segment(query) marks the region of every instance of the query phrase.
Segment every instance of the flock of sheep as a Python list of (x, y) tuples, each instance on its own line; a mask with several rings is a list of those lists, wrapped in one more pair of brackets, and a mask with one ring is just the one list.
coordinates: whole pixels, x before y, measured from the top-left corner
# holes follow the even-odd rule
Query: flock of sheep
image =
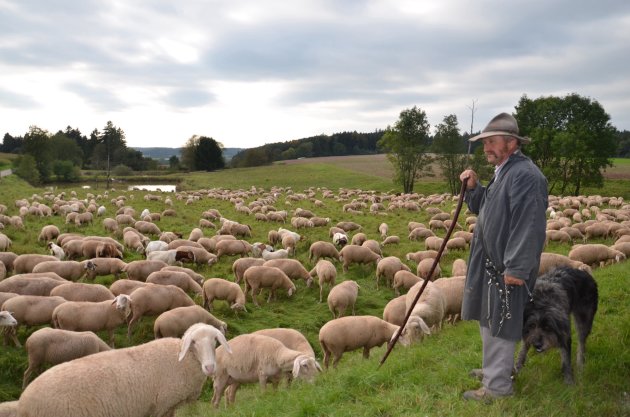
[[(230, 405), (240, 384), (259, 382), (263, 389), (269, 381), (276, 387), (283, 378), (313, 380), (322, 369), (308, 340), (299, 330), (288, 328), (263, 329), (226, 339), (230, 319), (247, 320), (248, 309), (262, 308), (258, 298), (265, 289), (268, 302), (286, 302), (298, 290), (309, 291), (315, 281), (320, 288), (313, 301), (322, 303), (325, 295), (332, 318), (318, 329), (324, 367), (336, 366), (345, 352), (361, 349), (366, 359), (373, 347), (385, 344), (398, 332), (407, 310), (414, 309), (401, 335), (401, 345), (408, 345), (442, 328), (444, 322), (454, 323), (460, 315), (466, 269), (465, 255), (475, 226), (475, 216), (464, 217), (445, 247), (457, 256), (450, 265), (441, 264), (451, 274), (443, 278), (440, 265), (428, 276), (443, 240), (440, 236), (453, 223), (451, 208), (456, 197), (448, 195), (398, 195), (357, 190), (308, 189), (301, 192), (280, 188), (252, 190), (211, 189), (167, 195), (145, 194), (142, 201), (135, 201), (136, 193), (106, 192), (102, 195), (50, 192), (15, 201), (12, 207), (0, 206), (0, 244), (0, 321), (6, 343), (20, 347), (20, 327), (41, 328), (31, 333), (25, 343), (28, 359), (20, 401), (0, 404), (0, 416), (142, 415), (171, 416), (180, 404), (198, 399), (208, 375), (213, 379), (213, 405), (218, 407), (224, 392)], [(550, 196), (547, 240), (573, 246), (566, 256), (545, 251), (541, 259), (540, 273), (562, 265), (589, 270), (626, 259), (630, 254), (630, 207), (619, 198)], [(391, 294), (381, 317), (354, 314), (362, 285), (348, 277), (351, 267), (370, 272), (376, 289)], [(115, 331), (126, 325), (128, 341), (144, 317), (152, 317), (154, 341), (116, 350)], [(11, 238), (43, 221), (34, 253), (13, 253)], [(390, 232), (387, 216), (409, 217), (404, 239)], [(185, 212), (196, 211), (198, 226), (182, 222), (174, 231), (160, 228)], [(399, 256), (387, 253), (405, 240), (420, 250)], [(216, 300), (228, 302), (231, 312), (221, 320), (212, 314)], [(213, 267), (230, 262), (234, 277), (213, 275)], [(410, 304), (425, 279), (430, 281), (417, 305)], [(330, 212), (332, 206), (341, 221), (315, 215), (318, 210)], [(94, 283), (97, 276), (114, 278), (109, 286)], [(97, 226), (102, 232), (97, 235), (84, 233), (85, 228)], [(363, 227), (360, 220), (369, 218), (378, 228)], [(55, 365), (34, 379), (44, 365)], [(313, 211), (291, 206), (311, 204)], [(163, 208), (153, 213), (144, 205)], [(106, 344), (96, 333), (107, 335)], [(99, 375), (97, 384), (92, 383), (95, 372)], [(267, 237), (253, 243), (253, 236)], [(612, 240), (614, 244), (592, 243)]]

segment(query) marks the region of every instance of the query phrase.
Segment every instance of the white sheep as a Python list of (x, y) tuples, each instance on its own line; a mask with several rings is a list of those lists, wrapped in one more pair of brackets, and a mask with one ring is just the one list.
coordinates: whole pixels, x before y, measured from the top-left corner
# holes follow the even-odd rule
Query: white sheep
[(575, 245), (568, 255), (571, 260), (578, 261), (590, 266), (601, 266), (609, 262), (619, 262), (627, 257), (622, 253), (603, 244), (585, 244), (583, 245)]
[(109, 345), (114, 348), (114, 329), (125, 323), (130, 312), (131, 300), (129, 296), (125, 295), (118, 295), (113, 301), (91, 302), (77, 302), (69, 301), (62, 304), (55, 308), (52, 314), (52, 321), (53, 327), (66, 330), (79, 331), (91, 331), (96, 332), (107, 330), (109, 337)]
[(130, 262), (124, 267), (123, 272), (126, 272), (128, 278), (134, 280), (141, 281), (145, 281), (149, 274), (155, 271), (157, 271), (169, 265), (167, 263), (160, 260), (139, 260)]
[(269, 380), (276, 381), (288, 372), (292, 373), (293, 378), (311, 381), (322, 370), (315, 358), (304, 354), (300, 351), (289, 349), (280, 341), (272, 337), (258, 334), (243, 334), (230, 340), (229, 345), (233, 352), (229, 355), (223, 347), (219, 347), (216, 352), (217, 369), (213, 377), (213, 392), (212, 403), (215, 407), (219, 406), (221, 398), (227, 386), (231, 386), (227, 400), (230, 404), (234, 402), (237, 388), (240, 384), (258, 382), (263, 390)]
[[(198, 399), (208, 375), (213, 374), (216, 366), (215, 347), (217, 341), (221, 343), (227, 351), (231, 351), (227, 341), (220, 331), (209, 325), (197, 324), (190, 327), (182, 339), (170, 338), (159, 339), (138, 346), (98, 353), (53, 367), (34, 380), (21, 395), (18, 407), (19, 415), (35, 417), (57, 417), (78, 416), (107, 417), (124, 416), (129, 417), (158, 416), (162, 417), (173, 416), (177, 406)], [(98, 383), (94, 383), (96, 370), (98, 370)], [(94, 401), (95, 397), (103, 401)]]
[(441, 276), (441, 269), (439, 263), (437, 263), (434, 270), (433, 269), (433, 274), (429, 278), (429, 274), (434, 263), (436, 263), (436, 259), (429, 258), (428, 259), (424, 259), (418, 263), (416, 273), (420, 278), (425, 279), (435, 280), (437, 278)]
[(467, 273), (467, 264), (465, 260), (460, 258), (454, 260), (452, 265), (451, 272), (451, 276), (465, 276)]
[(266, 260), (259, 258), (246, 257), (244, 258), (240, 258), (234, 261), (232, 268), (235, 277), (235, 281), (237, 284), (241, 282), (244, 273), (249, 267), (254, 266), (261, 266)]
[(266, 261), (274, 259), (285, 259), (289, 257), (289, 252), (285, 249), (281, 249), (273, 251), (267, 250), (269, 249), (264, 249), (261, 254), (262, 258)]
[(20, 347), (21, 345), (17, 337), (19, 326), (38, 326), (51, 323), (52, 316), (55, 309), (60, 305), (66, 302), (64, 298), (57, 296), (18, 295), (5, 301), (2, 306), (2, 310), (10, 312), (18, 323), (10, 329), (10, 332), (5, 333), (5, 343), (10, 337), (13, 341), (16, 347)]
[(320, 297), (319, 301), (321, 304), (323, 297), (323, 292), (324, 284), (328, 284), (331, 288), (335, 286), (337, 274), (336, 268), (331, 262), (327, 260), (322, 259), (317, 262), (315, 267), (309, 272), (310, 276), (314, 278), (316, 275), (318, 278), (318, 282), (320, 290)]
[(245, 295), (251, 289), (250, 294), (255, 305), (260, 306), (257, 300), (257, 295), (261, 292), (263, 288), (269, 288), (269, 294), (267, 303), (276, 298), (276, 289), (283, 288), (287, 290), (287, 294), (290, 298), (296, 290), (295, 284), (291, 280), (283, 271), (276, 267), (260, 266), (252, 266), (245, 271), (243, 276), (245, 281)]
[(410, 271), (409, 267), (401, 262), (399, 258), (395, 256), (389, 256), (381, 259), (378, 263), (376, 269), (376, 289), (379, 289), (379, 284), (381, 277), (384, 277), (386, 283), (388, 287), (392, 286), (393, 279), (396, 272), (403, 270), (406, 271)]
[[(445, 298), (441, 289), (432, 282), (429, 281), (418, 301), (413, 308), (411, 316), (418, 317), (423, 328), (436, 329), (440, 329), (443, 320), (445, 316), (446, 304)], [(410, 289), (406, 296), (406, 312), (412, 307), (413, 301), (424, 281), (420, 281)]]
[(90, 331), (80, 332), (48, 328), (42, 328), (31, 334), (26, 341), (25, 346), (28, 357), (28, 367), (24, 373), (22, 389), (25, 389), (34, 374), (39, 372), (40, 368), (45, 365), (55, 365), (92, 354), (112, 349), (94, 333)]
[(219, 329), (224, 336), (227, 331), (227, 324), (217, 318), (200, 306), (194, 305), (195, 306), (178, 307), (160, 314), (156, 319), (154, 323), (154, 337), (157, 339), (167, 337), (182, 337), (186, 330), (196, 323), (204, 323)]
[(399, 296), (400, 294), (400, 288), (408, 290), (414, 285), (418, 282), (422, 280), (421, 278), (409, 271), (405, 270), (399, 270), (394, 274), (393, 285), (394, 290), (396, 295)]
[(366, 246), (346, 245), (341, 249), (340, 254), (340, 258), (343, 264), (343, 271), (348, 273), (348, 266), (354, 263), (365, 264), (374, 263), (375, 265), (380, 261), (382, 257), (374, 252)]
[(80, 262), (74, 261), (46, 261), (38, 264), (33, 268), (33, 273), (53, 272), (61, 277), (68, 280), (75, 281), (79, 280), (91, 270), (95, 269), (94, 264), (90, 261), (84, 261)]
[(358, 295), (359, 285), (354, 281), (348, 280), (336, 285), (331, 289), (327, 298), (327, 303), (334, 318), (340, 317), (344, 314), (347, 307), (351, 306), (353, 316), (355, 313), (355, 306)]
[(441, 278), (434, 281), (434, 285), (441, 289), (445, 301), (444, 318), (449, 322), (454, 324), (460, 317), (464, 292), (465, 280), (466, 276), (454, 276), (449, 278)]
[(235, 311), (240, 310), (247, 311), (245, 305), (246, 301), (245, 294), (239, 285), (221, 278), (210, 278), (204, 282), (202, 294), (203, 294), (203, 305), (212, 311), (213, 307), (213, 302), (215, 299), (228, 301), (231, 309)]
[(164, 251), (168, 250), (168, 243), (160, 240), (156, 240), (158, 241), (150, 241), (147, 245), (145, 249), (145, 254), (147, 255), (155, 251)]
[(180, 248), (175, 249), (171, 249), (163, 251), (154, 251), (148, 254), (147, 255), (147, 260), (158, 260), (163, 262), (169, 265), (175, 265), (180, 264), (184, 261), (194, 262), (195, 258), (194, 254), (190, 251)]
[(349, 240), (347, 234), (343, 232), (335, 232), (333, 235), (332, 240), (335, 246), (345, 246), (348, 242)]
[(174, 285), (189, 293), (193, 293), (200, 296), (202, 295), (202, 289), (201, 285), (185, 272), (166, 270), (154, 271), (147, 277), (146, 282), (162, 285)]
[(66, 301), (84, 301), (97, 302), (109, 300), (113, 300), (115, 296), (108, 288), (101, 284), (69, 282), (58, 286), (52, 289), (50, 295), (63, 297)]

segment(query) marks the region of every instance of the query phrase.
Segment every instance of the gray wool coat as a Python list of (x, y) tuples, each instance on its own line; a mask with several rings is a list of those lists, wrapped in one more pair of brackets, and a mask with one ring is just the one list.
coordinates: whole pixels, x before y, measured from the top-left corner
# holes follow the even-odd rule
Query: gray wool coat
[[(523, 314), (525, 306), (529, 299), (528, 291), (532, 291), (536, 280), (545, 239), (546, 219), (546, 211), (548, 203), (547, 180), (535, 164), (518, 150), (508, 158), (496, 178), (486, 188), (479, 183), (474, 189), (466, 191), (464, 199), (470, 210), (478, 215), (471, 245), (462, 309), (462, 319), (467, 320), (478, 320), (481, 326), (488, 327), (493, 335), (508, 340), (516, 341), (522, 338)], [(507, 302), (511, 317), (507, 318), (504, 293), (505, 285), (501, 274), (498, 287), (495, 279), (488, 285), (490, 277), (486, 272), (485, 257), (490, 259), (499, 271), (524, 280), (527, 285), (521, 286), (510, 286), (510, 295)]]

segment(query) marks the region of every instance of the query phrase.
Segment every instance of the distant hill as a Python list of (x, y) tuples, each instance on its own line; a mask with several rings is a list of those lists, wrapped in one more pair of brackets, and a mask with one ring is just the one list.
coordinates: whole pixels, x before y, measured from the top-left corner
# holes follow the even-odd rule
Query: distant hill
[[(181, 148), (155, 147), (133, 147), (134, 150), (141, 152), (143, 156), (162, 161), (167, 161), (173, 156), (180, 157)], [(230, 161), (233, 156), (239, 152), (243, 150), (243, 148), (224, 148), (223, 153), (226, 162)]]

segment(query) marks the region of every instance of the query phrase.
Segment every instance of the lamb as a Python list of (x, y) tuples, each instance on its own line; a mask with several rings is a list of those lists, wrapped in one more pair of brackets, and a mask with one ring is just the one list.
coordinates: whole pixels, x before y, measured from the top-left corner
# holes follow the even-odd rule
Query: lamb
[(595, 266), (599, 265), (600, 266), (608, 262), (619, 262), (627, 257), (622, 253), (603, 244), (585, 244), (583, 245), (577, 245), (569, 252), (568, 257), (572, 260), (581, 262), (590, 266), (595, 265)]
[(461, 316), (461, 311), (464, 292), (465, 280), (465, 276), (454, 276), (450, 278), (442, 278), (435, 280), (434, 285), (441, 289), (445, 302), (444, 317), (449, 322), (454, 324), (457, 319)]
[(127, 336), (130, 341), (133, 328), (142, 317), (146, 315), (156, 316), (164, 312), (175, 308), (195, 305), (195, 302), (179, 287), (172, 285), (148, 285), (135, 290), (129, 295), (132, 301), (131, 306), (131, 317), (128, 322), (128, 327)]
[(284, 249), (280, 249), (275, 251), (269, 251), (268, 249), (264, 249), (261, 254), (264, 261), (265, 260), (266, 261), (274, 259), (287, 259), (289, 256), (288, 250)]
[(94, 333), (90, 331), (82, 332), (77, 332), (58, 329), (46, 328), (42, 328), (31, 334), (26, 341), (25, 346), (28, 356), (28, 367), (24, 373), (22, 389), (25, 389), (30, 381), (33, 374), (38, 373), (42, 366), (47, 365), (55, 365), (92, 354), (112, 349), (105, 343)]
[(437, 256), (438, 252), (434, 250), (424, 250), (426, 251), (421, 251), (409, 253), (406, 254), (406, 258), (407, 260), (411, 260), (417, 263), (418, 263), (424, 259), (433, 258), (433, 259), (438, 257)]
[(376, 288), (378, 291), (380, 278), (384, 276), (387, 286), (392, 286), (395, 273), (402, 270), (406, 271), (410, 271), (409, 267), (401, 262), (399, 258), (395, 256), (390, 256), (382, 259), (378, 262), (376, 269)]
[(289, 278), (293, 280), (302, 279), (306, 282), (306, 286), (310, 288), (313, 280), (308, 270), (304, 267), (300, 261), (293, 259), (273, 259), (265, 262), (262, 266), (274, 267), (278, 268), (284, 272)]
[(125, 270), (127, 263), (117, 258), (93, 258), (88, 261), (92, 264), (92, 268), (88, 268), (86, 275), (87, 279), (93, 280), (97, 276), (114, 275), (115, 279), (119, 278), (121, 272)]
[(320, 258), (327, 258), (334, 259), (339, 261), (340, 256), (338, 251), (334, 245), (328, 242), (322, 241), (315, 241), (309, 248), (309, 261), (313, 262), (317, 262)]
[(399, 270), (394, 274), (393, 283), (393, 287), (396, 295), (399, 296), (400, 294), (400, 288), (404, 288), (405, 290), (409, 290), (414, 285), (418, 282), (423, 280), (421, 278), (409, 271), (405, 270)]
[(425, 279), (429, 279), (432, 281), (441, 276), (441, 269), (439, 263), (436, 266), (430, 278), (429, 275), (430, 271), (431, 273), (431, 269), (436, 260), (431, 258), (422, 260), (418, 264), (416, 273), (420, 278)]
[(162, 285), (174, 285), (189, 293), (193, 293), (201, 296), (203, 291), (201, 285), (198, 283), (186, 273), (177, 271), (160, 270), (153, 272), (147, 277), (146, 282)]
[(151, 273), (159, 270), (169, 265), (167, 263), (160, 260), (139, 260), (137, 261), (133, 261), (127, 264), (127, 266), (122, 270), (126, 273), (128, 278), (134, 280), (142, 281), (146, 281), (146, 279)]
[(76, 281), (80, 279), (90, 271), (95, 269), (94, 264), (90, 261), (84, 261), (80, 262), (74, 261), (47, 261), (37, 264), (33, 269), (33, 273), (53, 272), (67, 280)]
[(309, 273), (311, 277), (317, 276), (320, 289), (320, 297), (319, 301), (321, 304), (323, 297), (323, 290), (324, 284), (328, 283), (331, 288), (335, 286), (337, 273), (335, 266), (331, 262), (323, 259), (318, 261), (316, 265)]
[(467, 273), (467, 264), (465, 260), (460, 258), (454, 260), (452, 265), (451, 272), (451, 276), (465, 276)]
[(203, 305), (211, 311), (213, 310), (213, 302), (215, 299), (222, 300), (226, 300), (229, 304), (231, 309), (235, 311), (242, 310), (247, 311), (245, 306), (246, 302), (245, 294), (238, 284), (219, 278), (210, 278), (204, 282), (202, 294), (203, 296)]
[(121, 279), (117, 280), (111, 284), (109, 290), (116, 296), (122, 294), (129, 295), (136, 289), (142, 287), (150, 285), (155, 285), (153, 284), (149, 284), (145, 282), (127, 279)]
[(237, 284), (241, 282), (244, 273), (249, 267), (254, 266), (261, 266), (265, 261), (264, 259), (256, 258), (246, 257), (235, 260), (232, 266), (232, 270), (235, 276), (235, 281)]
[[(428, 282), (426, 287), (418, 301), (413, 308), (411, 315), (419, 318), (422, 328), (434, 328), (440, 329), (442, 321), (445, 315), (446, 301), (441, 288), (437, 286), (432, 282)], [(414, 285), (409, 291), (406, 296), (406, 312), (412, 307), (413, 301), (423, 283), (423, 281)]]
[(126, 295), (119, 295), (113, 300), (109, 300), (98, 302), (74, 301), (68, 301), (55, 308), (52, 313), (52, 321), (53, 327), (64, 330), (81, 331), (90, 331), (97, 332), (107, 330), (109, 338), (109, 344), (113, 349), (114, 345), (114, 329), (124, 324), (130, 313), (131, 305), (131, 298)]
[[(10, 292), (22, 295), (31, 295), (48, 296), (53, 288), (66, 282), (69, 282), (59, 277), (55, 278), (48, 276), (29, 277), (30, 274), (26, 274), (22, 275), (15, 275), (0, 281), (0, 292)], [(53, 273), (46, 273), (46, 275), (57, 275)]]
[(375, 253), (367, 247), (363, 246), (347, 245), (342, 248), (340, 252), (340, 258), (343, 263), (343, 271), (348, 273), (348, 268), (352, 263), (367, 264), (374, 263), (375, 265), (381, 260), (381, 256)]
[(249, 289), (252, 289), (250, 293), (254, 304), (259, 307), (256, 295), (260, 293), (264, 287), (270, 289), (267, 303), (276, 298), (276, 289), (281, 288), (286, 289), (290, 298), (296, 290), (295, 284), (291, 280), (283, 271), (278, 268), (266, 266), (252, 266), (245, 271), (243, 276), (245, 281), (245, 293), (247, 294)]
[(47, 242), (57, 238), (60, 234), (60, 231), (58, 227), (54, 225), (47, 225), (42, 227), (41, 231), (38, 237), (38, 241), (42, 241)]
[(343, 316), (347, 307), (352, 306), (352, 315), (355, 315), (355, 306), (358, 295), (359, 286), (355, 281), (349, 280), (336, 285), (331, 289), (327, 298), (327, 303), (334, 319)]
[(242, 257), (252, 253), (252, 245), (248, 242), (244, 240), (223, 240), (216, 243), (216, 252), (217, 258), (226, 255), (230, 256), (239, 255)]
[[(331, 356), (333, 357), (333, 367), (336, 367), (344, 352), (348, 352), (358, 349), (363, 348), (363, 357), (368, 360), (370, 351), (373, 347), (380, 346), (387, 342), (390, 342), (398, 331), (400, 326), (389, 323), (377, 317), (365, 315), (363, 316), (352, 316), (337, 318), (328, 322), (321, 327), (319, 333), (319, 340), (324, 356), (323, 362), (325, 369), (329, 367)], [(408, 332), (404, 332), (399, 339), (401, 346), (407, 346), (410, 344), (410, 336)]]
[[(216, 364), (214, 347), (218, 340), (229, 353), (230, 348), (224, 336), (216, 329), (206, 324), (197, 324), (190, 327), (182, 339), (170, 338), (159, 339), (138, 346), (98, 353), (56, 366), (45, 372), (32, 382), (21, 395), (18, 407), (18, 415), (37, 417), (85, 416), (100, 417), (125, 416), (129, 417), (156, 416), (173, 416), (176, 408), (182, 404), (198, 399), (208, 375), (214, 373)], [(99, 369), (98, 385), (94, 383), (94, 369)], [(102, 397), (105, 401), (93, 401)]]
[(97, 302), (109, 300), (113, 300), (115, 297), (113, 293), (106, 286), (99, 284), (91, 284), (70, 282), (58, 286), (52, 289), (50, 295), (63, 297), (66, 301), (84, 301)]
[(49, 255), (31, 254), (22, 254), (17, 256), (13, 262), (14, 274), (30, 273), (37, 264), (46, 261), (56, 261), (60, 260), (57, 257)]
[(281, 341), (271, 337), (259, 334), (243, 334), (230, 340), (229, 345), (234, 353), (228, 355), (223, 347), (219, 347), (216, 352), (217, 368), (213, 378), (213, 396), (211, 401), (214, 407), (218, 407), (222, 396), (227, 386), (230, 386), (230, 391), (227, 397), (228, 404), (234, 403), (237, 387), (243, 383), (259, 382), (261, 389), (265, 389), (268, 380), (276, 381), (286, 373), (291, 372), (293, 377), (310, 381), (322, 370), (314, 357), (306, 355), (299, 351), (287, 348)]
[(20, 325), (29, 326), (38, 326), (51, 323), (52, 314), (56, 307), (66, 302), (65, 298), (59, 297), (25, 295), (18, 295), (5, 301), (2, 306), (2, 310), (11, 312), (17, 323), (12, 329), (10, 333), (5, 334), (5, 343), (10, 336), (16, 347), (22, 347), (17, 337), (18, 329)]
[(210, 325), (218, 329), (224, 336), (227, 330), (227, 324), (217, 318), (200, 306), (194, 305), (195, 306), (180, 307), (164, 312), (158, 316), (154, 323), (154, 333), (155, 339), (170, 337), (181, 337), (185, 334), (186, 330), (196, 323), (202, 323)]

